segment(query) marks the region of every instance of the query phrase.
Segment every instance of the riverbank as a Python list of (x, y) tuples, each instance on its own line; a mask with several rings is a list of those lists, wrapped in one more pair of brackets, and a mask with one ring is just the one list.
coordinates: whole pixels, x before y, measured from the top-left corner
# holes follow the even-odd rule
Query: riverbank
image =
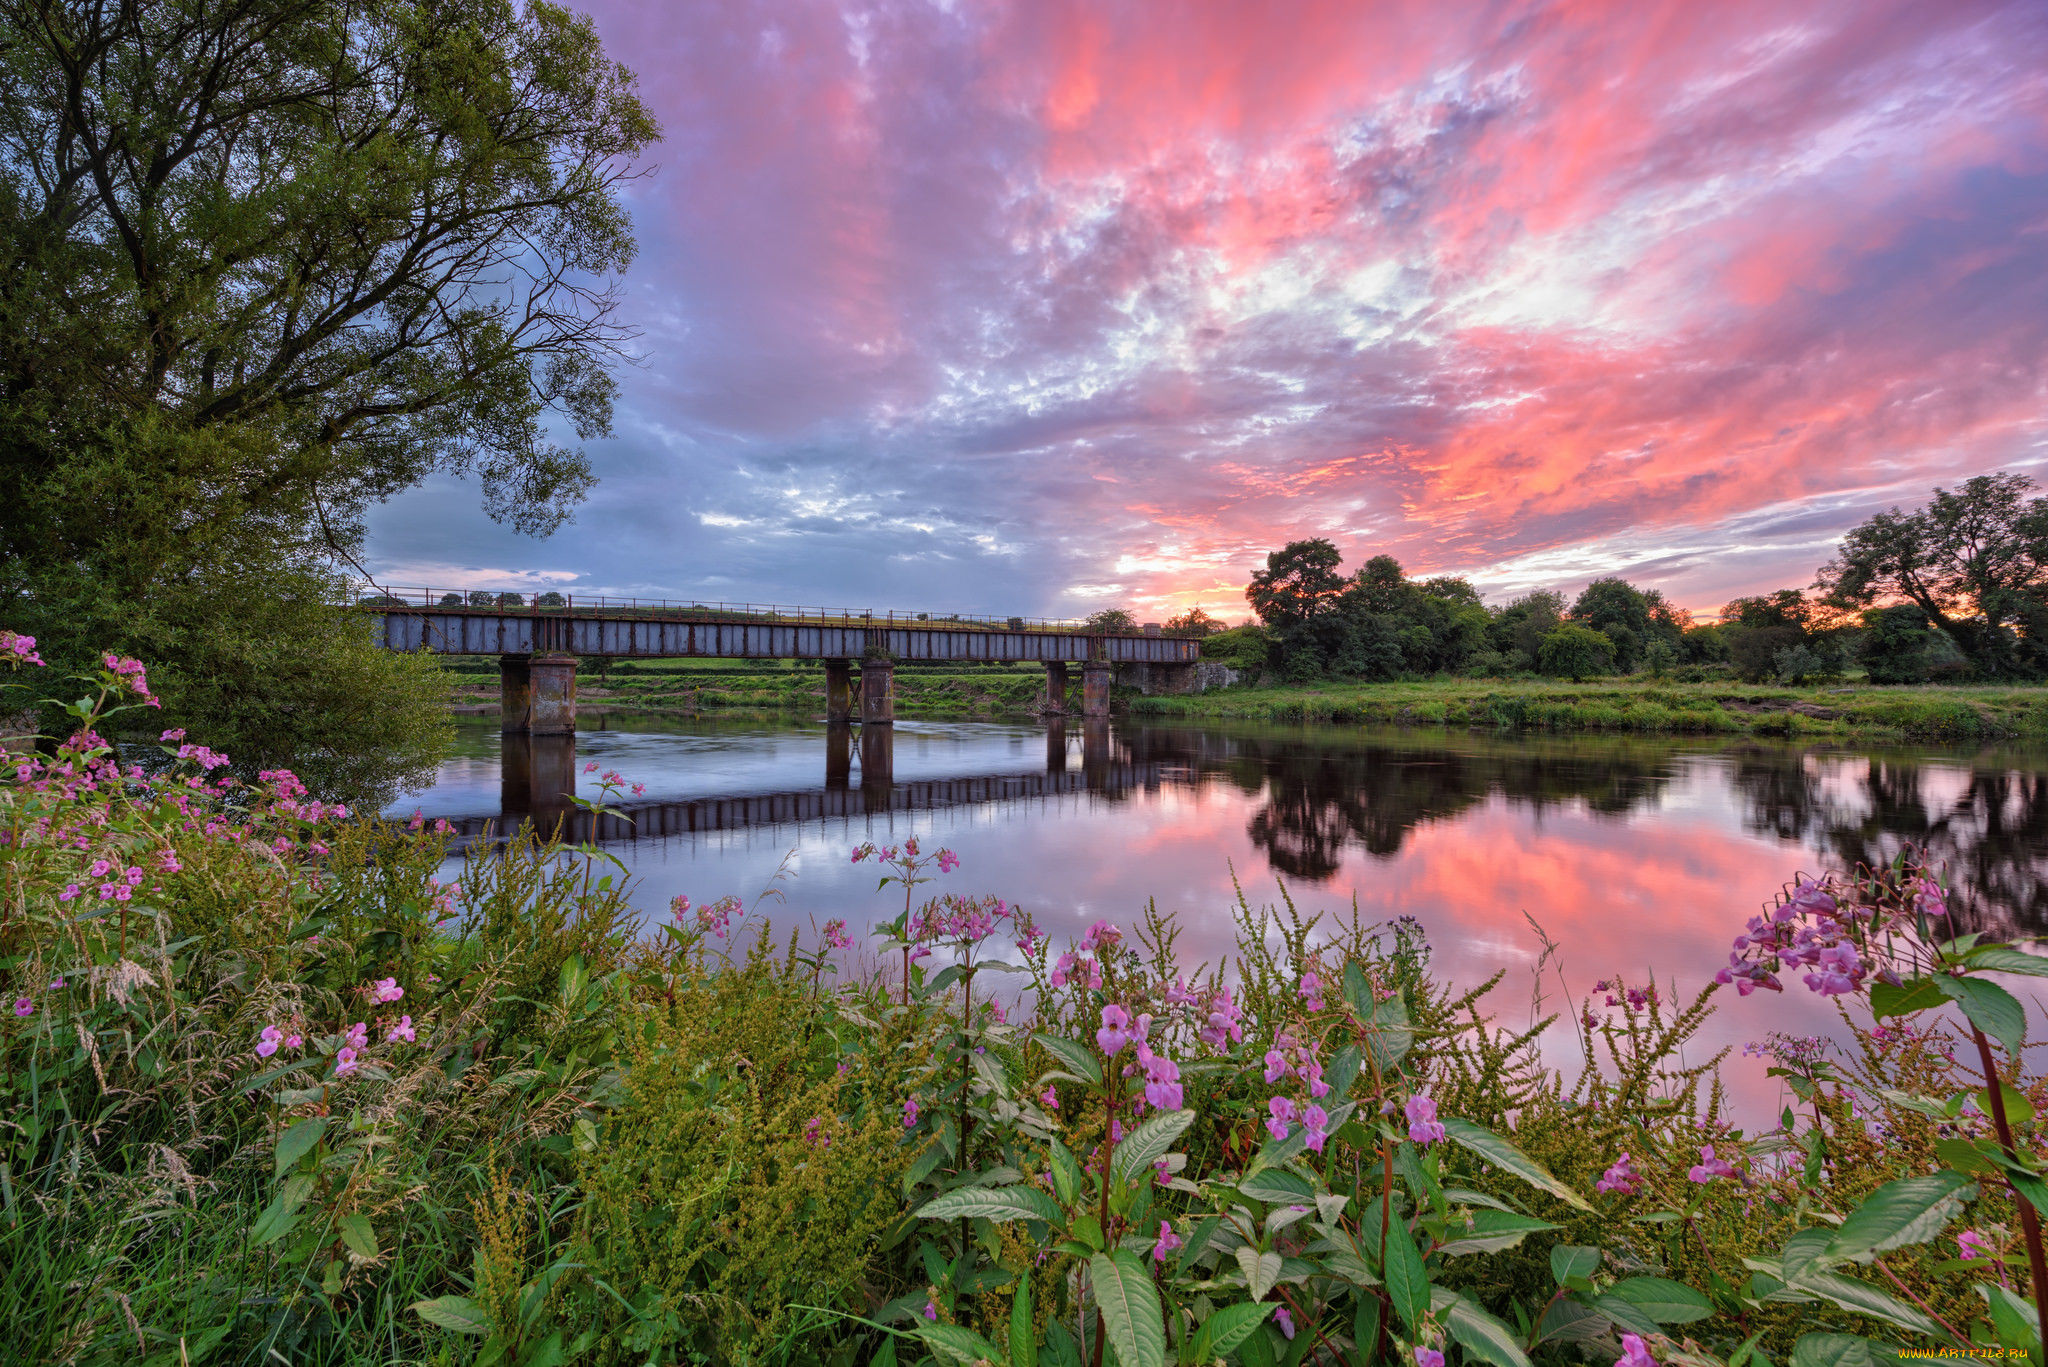
[(1527, 730), (1770, 735), (1781, 737), (1857, 737), (1886, 740), (2001, 740), (2048, 735), (2048, 689), (2036, 687), (1898, 687), (1859, 685), (1806, 688), (1721, 682), (1692, 684), (1644, 679), (1587, 682), (1471, 680), (1263, 687), (1240, 686), (1192, 696), (1131, 697), (1125, 705), (1134, 717), (1415, 725)]

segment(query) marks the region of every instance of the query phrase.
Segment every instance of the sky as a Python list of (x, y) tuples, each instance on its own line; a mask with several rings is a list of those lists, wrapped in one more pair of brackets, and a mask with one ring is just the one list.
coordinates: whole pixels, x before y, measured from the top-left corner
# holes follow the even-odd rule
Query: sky
[(2048, 445), (2048, 4), (1918, 0), (1457, 3), (1452, 0), (883, 0), (600, 0), (590, 10), (609, 52), (632, 67), (665, 132), (629, 197), (641, 252), (621, 284), (639, 355), (623, 372), (614, 437), (587, 445), (601, 482), (572, 525), (539, 542), (491, 524), (473, 487), (439, 477), (374, 514), (367, 564), (392, 586), (539, 588), (720, 601), (1070, 616), (1116, 605), (1154, 621), (1194, 605), (1240, 620), (1249, 574), (1288, 539), (1329, 537), (1351, 567), (1390, 552), (1414, 575), (1464, 574), (1492, 601), (1614, 573), (1705, 613), (1735, 595), (1809, 583), (1842, 532), (1872, 513), (1990, 470), (2033, 470)]

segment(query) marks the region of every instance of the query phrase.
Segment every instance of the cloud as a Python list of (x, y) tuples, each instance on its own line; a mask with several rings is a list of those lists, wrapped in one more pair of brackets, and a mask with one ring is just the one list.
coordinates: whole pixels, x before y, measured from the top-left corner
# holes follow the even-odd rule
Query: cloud
[(371, 549), (387, 563), (573, 564), (579, 585), (616, 591), (1036, 613), (1078, 612), (1118, 595), (1150, 615), (1195, 602), (1230, 611), (1264, 552), (1297, 535), (1331, 535), (1354, 563), (1384, 549), (1418, 573), (1466, 572), (1493, 594), (1622, 571), (1704, 609), (1736, 593), (1806, 582), (1841, 529), (1934, 485), (2048, 456), (2048, 11), (2026, 3), (1386, 4), (931, 3), (715, 0), (683, 7), (607, 0), (595, 12), (609, 49), (634, 67), (668, 134), (632, 204), (643, 252), (626, 284), (645, 357), (625, 382), (617, 437), (592, 449), (604, 482), (575, 526), (536, 548), (490, 527), (439, 484), (378, 516)]

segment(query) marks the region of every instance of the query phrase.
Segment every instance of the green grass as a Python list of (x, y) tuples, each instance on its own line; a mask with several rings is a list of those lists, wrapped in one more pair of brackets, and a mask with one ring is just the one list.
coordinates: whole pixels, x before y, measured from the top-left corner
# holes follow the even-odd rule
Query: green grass
[(1855, 684), (1821, 687), (1661, 681), (1646, 678), (1569, 683), (1557, 681), (1448, 680), (1394, 683), (1330, 683), (1307, 686), (1239, 686), (1195, 696), (1130, 697), (1127, 704), (1133, 716), (1410, 725), (1554, 731), (1602, 731), (1938, 740), (1993, 740), (2048, 735), (2048, 688), (2012, 686), (1878, 686)]
[[(581, 708), (606, 707), (685, 712), (789, 710), (822, 712), (825, 705), (825, 679), (821, 666), (779, 661), (686, 659), (629, 662), (600, 675), (585, 668), (578, 677), (578, 700)], [(898, 665), (894, 683), (899, 714), (936, 718), (977, 717), (1036, 710), (1044, 685), (1044, 670), (1037, 666), (983, 666), (950, 664), (937, 666)], [(464, 705), (495, 704), (499, 698), (496, 663), (491, 659), (487, 673), (468, 661), (450, 671), (457, 690), (451, 701)]]

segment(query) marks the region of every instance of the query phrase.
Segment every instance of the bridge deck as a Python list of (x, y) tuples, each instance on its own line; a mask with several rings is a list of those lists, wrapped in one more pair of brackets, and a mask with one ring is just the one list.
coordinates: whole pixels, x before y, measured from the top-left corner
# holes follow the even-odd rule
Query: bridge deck
[(390, 650), (477, 655), (562, 654), (649, 658), (857, 659), (876, 654), (911, 661), (1009, 662), (1014, 661), (1194, 664), (1199, 658), (1199, 640), (1147, 635), (1110, 635), (1042, 628), (1013, 630), (988, 626), (896, 622), (852, 625), (745, 619), (713, 620), (697, 614), (682, 618), (621, 610), (614, 615), (584, 610), (379, 607), (369, 608), (381, 621), (381, 643)]

